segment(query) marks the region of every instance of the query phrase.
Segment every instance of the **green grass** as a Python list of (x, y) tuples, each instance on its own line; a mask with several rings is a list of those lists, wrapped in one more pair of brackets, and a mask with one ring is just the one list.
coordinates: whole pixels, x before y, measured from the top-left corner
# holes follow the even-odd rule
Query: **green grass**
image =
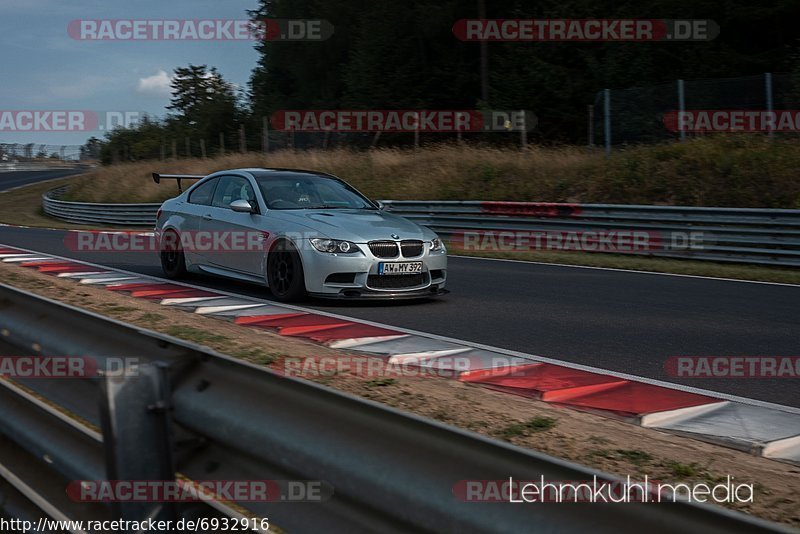
[(98, 226), (72, 224), (44, 215), (41, 203), (42, 194), (49, 190), (63, 185), (72, 184), (79, 180), (81, 176), (74, 176), (23, 187), (10, 191), (0, 193), (0, 223), (25, 226), (58, 228), (81, 229), (95, 228)]
[(650, 461), (653, 459), (652, 455), (644, 451), (636, 449), (617, 449), (615, 452), (621, 457), (630, 462), (636, 465), (641, 465)]
[(541, 432), (549, 430), (556, 426), (557, 420), (554, 418), (543, 416), (538, 416), (524, 422), (511, 424), (497, 431), (496, 435), (501, 438), (506, 439), (517, 437), (527, 436), (533, 433)]
[(702, 471), (696, 463), (691, 463), (689, 464), (673, 461), (667, 463), (666, 467), (668, 468), (672, 475), (678, 478), (686, 478), (698, 476)]
[(127, 306), (109, 305), (101, 304), (105, 312), (112, 313), (124, 313), (136, 311), (136, 308)]
[(254, 363), (262, 365), (268, 365), (274, 362), (281, 356), (279, 353), (269, 352), (259, 348), (251, 348), (249, 349), (229, 351), (229, 355)]
[(151, 323), (162, 321), (165, 317), (161, 314), (155, 313), (149, 313), (149, 312), (141, 315), (139, 318), (140, 321)]
[(229, 338), (196, 328), (183, 326), (169, 326), (163, 330), (166, 334), (185, 340), (201, 344), (208, 343), (219, 343), (230, 340)]

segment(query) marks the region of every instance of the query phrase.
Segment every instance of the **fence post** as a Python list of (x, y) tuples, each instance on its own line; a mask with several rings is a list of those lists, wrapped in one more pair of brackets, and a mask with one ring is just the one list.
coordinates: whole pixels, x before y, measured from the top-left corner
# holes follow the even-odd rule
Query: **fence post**
[[(773, 116), (773, 92), (772, 73), (768, 71), (765, 75), (766, 108), (770, 115)], [(768, 122), (770, 125), (768, 132), (768, 137), (772, 138), (774, 134), (774, 122)]]
[(219, 138), (220, 149), (220, 153), (223, 157), (225, 154), (225, 144), (224, 133), (220, 131)]
[(415, 150), (419, 148), (419, 142), (420, 138), (419, 135), (419, 114), (415, 112), (415, 118), (414, 139), (414, 148)]
[(521, 123), (521, 129), (520, 136), (521, 148), (524, 149), (527, 147), (527, 126), (526, 119), (525, 110), (520, 110), (522, 118)]
[(677, 80), (678, 98), (678, 121), (680, 141), (685, 141), (686, 137), (686, 130), (680, 127), (685, 109), (685, 99), (684, 80), (680, 79)]
[(268, 117), (264, 116), (262, 119), (262, 150), (264, 153), (268, 153), (270, 148), (269, 145), (269, 122)]
[(606, 88), (604, 91), (604, 134), (605, 152), (606, 156), (609, 156), (611, 151), (611, 127), (610, 122), (611, 118), (610, 113), (611, 113), (610, 104), (610, 90)]
[(200, 139), (200, 142), (201, 156), (204, 160), (207, 156), (206, 152), (205, 139)]
[(243, 154), (247, 152), (245, 128), (245, 127), (242, 123), (242, 125), (240, 125), (239, 135), (240, 139), (240, 153), (242, 153)]
[(587, 105), (588, 117), (588, 124), (587, 131), (588, 145), (589, 149), (594, 147), (594, 131), (593, 127), (594, 117), (594, 105), (590, 104), (591, 105)]

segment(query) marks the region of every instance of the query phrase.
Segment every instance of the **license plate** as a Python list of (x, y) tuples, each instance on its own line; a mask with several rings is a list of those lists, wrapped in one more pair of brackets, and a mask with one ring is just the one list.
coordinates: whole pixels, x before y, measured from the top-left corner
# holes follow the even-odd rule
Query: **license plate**
[(381, 275), (417, 274), (422, 272), (423, 262), (379, 262), (378, 274)]

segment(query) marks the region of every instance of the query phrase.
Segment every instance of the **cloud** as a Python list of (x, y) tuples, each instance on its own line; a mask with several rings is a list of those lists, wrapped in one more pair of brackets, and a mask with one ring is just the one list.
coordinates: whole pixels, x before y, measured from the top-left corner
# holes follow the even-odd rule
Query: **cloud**
[(169, 96), (171, 92), (170, 84), (171, 80), (168, 74), (164, 70), (160, 70), (157, 74), (139, 79), (137, 88), (137, 92), (152, 96)]

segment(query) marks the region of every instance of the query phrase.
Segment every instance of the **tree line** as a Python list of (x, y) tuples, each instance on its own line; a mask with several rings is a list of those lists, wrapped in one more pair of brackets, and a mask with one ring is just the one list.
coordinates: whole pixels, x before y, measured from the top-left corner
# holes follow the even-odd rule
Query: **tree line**
[[(259, 57), (245, 91), (237, 92), (214, 67), (191, 65), (175, 69), (172, 85), (172, 100), (164, 119), (146, 119), (133, 129), (119, 129), (107, 134), (101, 155), (104, 161), (164, 156), (166, 140), (177, 140), (180, 153), (186, 138), (207, 143), (210, 151), (219, 149), (220, 134), (237, 148), (243, 125), (248, 133), (247, 146), (259, 145), (263, 118), (281, 109), (521, 109), (535, 111), (539, 122), (529, 139), (540, 143), (584, 143), (586, 139), (586, 107), (601, 89), (650, 85), (682, 79), (742, 76), (767, 72), (800, 72), (798, 54), (800, 3), (794, 0), (774, 0), (755, 4), (746, 0), (645, 0), (641, 1), (597, 0), (379, 0), (259, 0), (256, 8), (248, 13), (252, 19), (325, 19), (334, 26), (333, 36), (323, 42), (260, 41), (255, 44)], [(451, 28), (458, 19), (480, 18), (550, 19), (712, 19), (721, 27), (719, 36), (708, 42), (466, 42), (456, 39)], [(381, 143), (408, 144), (407, 136), (382, 137)], [(167, 157), (173, 151), (167, 141)]]

